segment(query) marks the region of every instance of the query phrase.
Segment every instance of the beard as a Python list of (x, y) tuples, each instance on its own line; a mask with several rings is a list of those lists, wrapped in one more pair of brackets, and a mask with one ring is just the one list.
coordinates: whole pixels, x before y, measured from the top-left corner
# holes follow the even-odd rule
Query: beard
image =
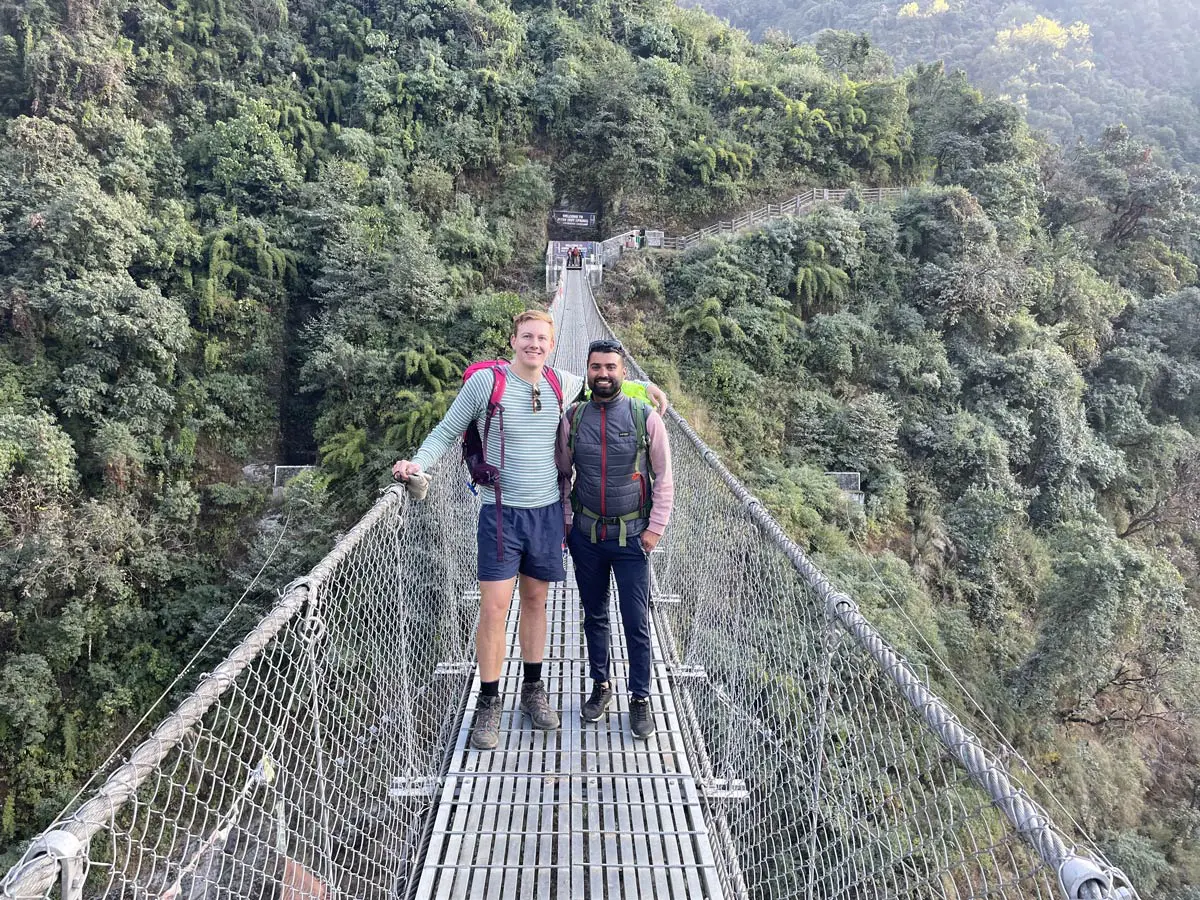
[(618, 394), (621, 391), (622, 381), (619, 379), (598, 378), (593, 380), (589, 380), (589, 387), (593, 395), (601, 399), (610, 399)]

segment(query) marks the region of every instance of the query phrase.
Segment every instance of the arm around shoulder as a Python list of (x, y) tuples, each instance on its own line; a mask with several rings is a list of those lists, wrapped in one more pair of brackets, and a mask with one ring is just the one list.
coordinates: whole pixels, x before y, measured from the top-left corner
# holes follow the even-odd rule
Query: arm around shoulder
[(648, 403), (661, 414), (665, 414), (670, 405), (667, 395), (653, 382), (636, 380), (627, 380), (622, 383), (622, 393), (631, 398)]
[(672, 458), (667, 430), (664, 420), (657, 412), (652, 411), (647, 418), (647, 435), (649, 460), (654, 476), (651, 498), (652, 502), (649, 529), (659, 534), (665, 530), (673, 507), (674, 488)]

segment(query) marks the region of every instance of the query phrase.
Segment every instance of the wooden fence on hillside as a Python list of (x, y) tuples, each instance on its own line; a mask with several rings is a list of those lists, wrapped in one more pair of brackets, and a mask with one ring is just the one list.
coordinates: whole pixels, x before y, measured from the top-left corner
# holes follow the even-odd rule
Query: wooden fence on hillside
[[(685, 250), (708, 237), (738, 232), (764, 226), (770, 221), (783, 217), (800, 215), (821, 204), (842, 202), (852, 189), (812, 188), (781, 203), (769, 203), (762, 207), (729, 220), (720, 221), (687, 235), (679, 236), (656, 236), (649, 244), (651, 248), (679, 251)], [(638, 240), (646, 237), (646, 231), (639, 229), (632, 229), (607, 239), (600, 244), (600, 258), (603, 265), (609, 265), (617, 259), (625, 249), (643, 249)], [(858, 188), (853, 190), (864, 203), (880, 203), (901, 198), (904, 188)]]

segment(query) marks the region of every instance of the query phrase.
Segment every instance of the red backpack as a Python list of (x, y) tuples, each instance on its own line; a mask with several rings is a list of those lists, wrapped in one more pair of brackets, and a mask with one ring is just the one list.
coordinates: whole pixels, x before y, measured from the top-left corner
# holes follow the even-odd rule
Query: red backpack
[[(463, 433), (463, 458), (471, 478), (473, 492), (476, 485), (490, 487), (495, 491), (497, 526), (498, 559), (503, 561), (503, 548), (501, 539), (502, 505), (500, 470), (504, 463), (503, 397), (509, 365), (507, 360), (496, 359), (477, 362), (467, 367), (463, 376), (464, 384), (477, 370), (490, 369), (493, 376), (493, 384), (484, 421), (484, 429), (481, 437), (476, 422), (472, 422)], [(500, 438), (500, 458), (498, 466), (486, 462), (486, 448), (493, 418), (497, 418)], [(560, 417), (563, 410), (563, 392), (557, 373), (547, 365), (542, 373), (545, 380), (551, 387), (557, 399)]]

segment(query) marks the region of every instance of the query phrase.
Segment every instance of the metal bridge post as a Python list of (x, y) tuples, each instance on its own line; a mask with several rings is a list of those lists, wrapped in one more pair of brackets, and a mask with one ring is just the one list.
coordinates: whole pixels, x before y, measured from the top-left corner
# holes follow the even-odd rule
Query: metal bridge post
[(1110, 874), (1101, 869), (1093, 859), (1072, 855), (1063, 861), (1058, 870), (1059, 883), (1065, 897), (1069, 900), (1135, 900), (1135, 895), (1129, 885), (1116, 883)]
[[(60, 887), (62, 900), (82, 900), (88, 864), (88, 853), (85, 845), (74, 833), (61, 829), (45, 832), (34, 840), (24, 855), (22, 863), (12, 870), (19, 875), (13, 884), (7, 879), (0, 886), (0, 896), (17, 900), (39, 900), (47, 895), (56, 881)], [(34, 877), (25, 880), (26, 873)]]

